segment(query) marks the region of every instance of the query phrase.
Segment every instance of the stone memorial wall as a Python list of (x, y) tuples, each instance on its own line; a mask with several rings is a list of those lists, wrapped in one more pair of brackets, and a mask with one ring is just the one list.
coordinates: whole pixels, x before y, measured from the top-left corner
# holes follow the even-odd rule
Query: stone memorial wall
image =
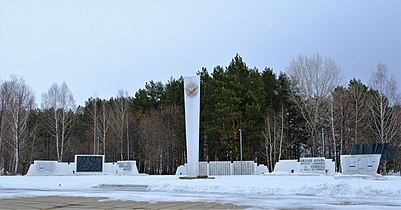
[[(201, 176), (210, 176), (233, 175), (261, 175), (269, 172), (266, 166), (262, 164), (258, 164), (253, 161), (242, 161), (242, 171), (241, 168), (241, 161), (212, 161), (208, 162), (202, 161), (199, 164), (199, 172)], [(176, 175), (188, 175), (186, 170), (187, 165), (182, 165), (177, 168)]]
[(335, 166), (334, 162), (330, 159), (326, 159), (323, 157), (316, 157), (314, 158), (300, 158), (300, 160), (280, 160), (276, 164), (273, 173), (308, 173), (329, 174), (334, 174), (335, 172)]
[(345, 175), (361, 174), (366, 175), (376, 175), (378, 170), (379, 165), (381, 156), (381, 154), (366, 154), (362, 155), (341, 155), (341, 165), (342, 173)]
[(31, 164), (29, 169), (27, 175), (35, 175), (39, 176), (56, 175), (69, 175), (92, 174), (125, 175), (140, 175), (137, 168), (136, 161), (131, 160), (106, 163), (104, 161), (104, 157), (101, 155), (94, 155), (91, 157), (89, 157), (93, 155), (77, 155), (75, 158), (76, 162), (70, 163), (60, 163), (56, 161), (51, 161), (35, 160), (33, 164)]
[(76, 168), (76, 172), (79, 173), (86, 173), (86, 172), (90, 173), (99, 172), (103, 172), (104, 155), (76, 155), (75, 158)]
[(300, 158), (300, 163), (299, 161), (300, 167), (300, 172), (305, 173), (326, 173), (326, 165), (325, 158), (323, 157), (317, 157), (315, 158)]

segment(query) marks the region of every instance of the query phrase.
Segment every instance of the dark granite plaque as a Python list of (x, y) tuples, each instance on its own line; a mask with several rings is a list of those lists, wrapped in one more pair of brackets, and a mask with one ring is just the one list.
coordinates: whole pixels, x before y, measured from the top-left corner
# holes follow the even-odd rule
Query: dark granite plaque
[(76, 171), (79, 172), (102, 172), (103, 170), (103, 156), (85, 155), (78, 155), (76, 158)]

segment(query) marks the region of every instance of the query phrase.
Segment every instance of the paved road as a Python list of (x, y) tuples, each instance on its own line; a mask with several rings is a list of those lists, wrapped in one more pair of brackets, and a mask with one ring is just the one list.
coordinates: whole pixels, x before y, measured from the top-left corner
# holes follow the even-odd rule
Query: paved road
[(64, 210), (83, 209), (87, 210), (94, 209), (167, 209), (175, 210), (182, 209), (245, 209), (245, 206), (238, 206), (231, 204), (206, 203), (198, 202), (164, 202), (152, 203), (144, 202), (107, 200), (106, 198), (96, 197), (72, 197), (50, 196), (46, 196), (44, 197), (26, 197), (6, 198), (0, 199), (0, 209), (4, 210), (19, 209), (51, 209)]

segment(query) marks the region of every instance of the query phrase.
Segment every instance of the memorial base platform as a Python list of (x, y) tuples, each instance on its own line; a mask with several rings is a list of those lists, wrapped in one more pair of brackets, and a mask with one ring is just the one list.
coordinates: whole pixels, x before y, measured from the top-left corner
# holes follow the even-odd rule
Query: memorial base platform
[(205, 176), (182, 176), (178, 178), (186, 180), (201, 179), (215, 179), (215, 177)]

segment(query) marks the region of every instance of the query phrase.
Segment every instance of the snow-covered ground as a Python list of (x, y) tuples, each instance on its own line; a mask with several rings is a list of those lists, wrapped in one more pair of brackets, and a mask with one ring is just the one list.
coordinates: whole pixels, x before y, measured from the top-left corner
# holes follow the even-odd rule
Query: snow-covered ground
[(255, 176), (217, 176), (213, 179), (182, 180), (177, 176), (148, 176), (144, 175), (132, 176), (99, 175), (91, 176), (0, 176), (0, 199), (21, 196), (49, 196), (53, 195), (64, 196), (104, 197), (106, 199), (128, 200), (154, 202), (169, 201), (193, 201), (228, 203), (250, 206), (256, 208), (297, 208), (330, 209), (401, 209), (401, 176), (374, 177), (364, 176), (343, 176), (338, 174), (334, 176), (318, 175), (279, 175)]

